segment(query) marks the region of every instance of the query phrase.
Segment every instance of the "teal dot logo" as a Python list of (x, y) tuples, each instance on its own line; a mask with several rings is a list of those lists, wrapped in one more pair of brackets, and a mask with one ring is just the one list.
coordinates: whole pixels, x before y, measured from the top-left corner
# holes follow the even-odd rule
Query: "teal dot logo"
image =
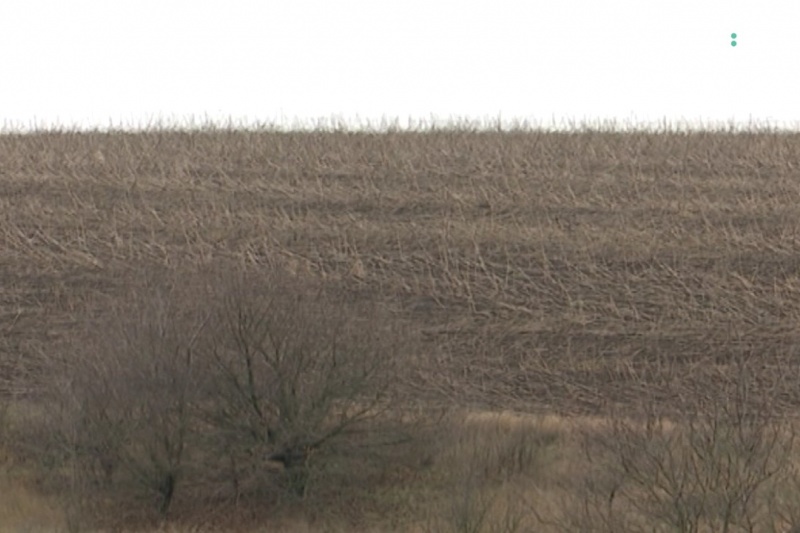
[(731, 41), (731, 46), (733, 47), (737, 46), (737, 43), (735, 39), (737, 38), (737, 34), (736, 33), (732, 33), (731, 35), (732, 43)]

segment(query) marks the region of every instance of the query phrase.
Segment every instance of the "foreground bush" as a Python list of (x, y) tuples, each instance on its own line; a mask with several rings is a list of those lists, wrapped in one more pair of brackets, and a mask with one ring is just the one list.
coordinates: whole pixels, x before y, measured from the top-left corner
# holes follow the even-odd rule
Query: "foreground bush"
[(183, 489), (192, 498), (238, 498), (250, 492), (281, 489), (302, 496), (307, 489), (310, 469), (316, 457), (331, 457), (332, 444), (369, 439), (364, 423), (388, 408), (401, 367), (399, 334), (376, 310), (328, 286), (283, 274), (210, 271), (189, 276), (154, 274), (127, 294), (122, 304), (109, 305), (102, 317), (89, 324), (80, 344), (54, 363), (54, 380), (49, 403), (60, 471), (82, 495), (81, 502), (96, 502), (100, 494), (127, 498), (136, 495), (164, 516)]
[(773, 412), (753, 407), (748, 400), (749, 374), (740, 368), (737, 382), (731, 384), (724, 397), (710, 399), (704, 403), (682, 405), (671, 420), (652, 407), (637, 419), (622, 417), (611, 419), (608, 428), (599, 433), (589, 434), (586, 451), (593, 466), (583, 488), (574, 492), (583, 495), (582, 513), (574, 513), (568, 525), (586, 530), (607, 531), (675, 531), (688, 532), (711, 531), (782, 531), (791, 524), (796, 524), (797, 472), (795, 464), (795, 428), (792, 422), (775, 417)]

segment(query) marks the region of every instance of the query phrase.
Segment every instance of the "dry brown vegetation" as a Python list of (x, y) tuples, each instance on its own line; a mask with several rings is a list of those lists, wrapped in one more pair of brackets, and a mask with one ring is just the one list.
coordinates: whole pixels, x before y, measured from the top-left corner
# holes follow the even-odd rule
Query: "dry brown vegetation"
[(11, 527), (90, 529), (104, 527), (319, 530), (510, 531), (787, 531), (800, 521), (800, 490), (792, 420), (800, 404), (800, 135), (781, 133), (476, 132), (463, 129), (384, 133), (239, 131), (179, 131), (7, 134), (0, 136), (0, 420), (0, 513)]

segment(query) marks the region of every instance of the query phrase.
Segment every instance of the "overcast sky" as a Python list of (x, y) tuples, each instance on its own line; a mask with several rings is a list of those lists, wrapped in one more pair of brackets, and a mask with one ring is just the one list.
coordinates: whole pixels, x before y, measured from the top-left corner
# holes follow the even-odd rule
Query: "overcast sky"
[[(625, 124), (659, 120), (762, 122), (800, 126), (800, 0), (278, 0), (2, 0), (0, 6), (0, 117), (6, 127), (38, 125), (84, 126), (133, 125), (194, 120), (306, 123), (319, 118), (367, 121), (447, 118), (523, 120), (544, 125), (614, 118)], [(731, 46), (731, 33), (737, 33), (737, 47)]]

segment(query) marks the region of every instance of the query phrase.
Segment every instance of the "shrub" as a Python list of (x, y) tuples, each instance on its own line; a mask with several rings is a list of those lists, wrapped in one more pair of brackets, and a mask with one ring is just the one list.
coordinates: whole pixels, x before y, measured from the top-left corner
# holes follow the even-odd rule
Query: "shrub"
[(215, 379), (206, 394), (208, 408), (203, 411), (205, 419), (225, 441), (226, 453), (239, 455), (238, 460), (279, 462), (296, 492), (303, 494), (310, 457), (364, 421), (378, 415), (389, 406), (393, 384), (397, 383), (401, 368), (399, 357), (401, 335), (380, 318), (376, 308), (353, 300), (346, 293), (285, 275), (275, 274), (265, 282), (254, 275), (240, 275), (225, 286), (216, 322), (215, 342), (210, 351), (215, 368)]
[(263, 273), (213, 269), (188, 276), (184, 273), (152, 273), (118, 300), (103, 308), (102, 318), (88, 323), (81, 341), (65, 357), (53, 362), (54, 380), (49, 403), (54, 425), (53, 436), (70, 464), (71, 483), (89, 494), (145, 495), (162, 516), (167, 514), (181, 487), (191, 487), (196, 496), (215, 497), (227, 493), (235, 498), (260, 487), (286, 486), (295, 494), (305, 495), (313, 456), (330, 456), (333, 442), (352, 443), (364, 438), (364, 423), (389, 408), (394, 385), (399, 381), (401, 342), (397, 332), (376, 309), (331, 286), (275, 271)]

